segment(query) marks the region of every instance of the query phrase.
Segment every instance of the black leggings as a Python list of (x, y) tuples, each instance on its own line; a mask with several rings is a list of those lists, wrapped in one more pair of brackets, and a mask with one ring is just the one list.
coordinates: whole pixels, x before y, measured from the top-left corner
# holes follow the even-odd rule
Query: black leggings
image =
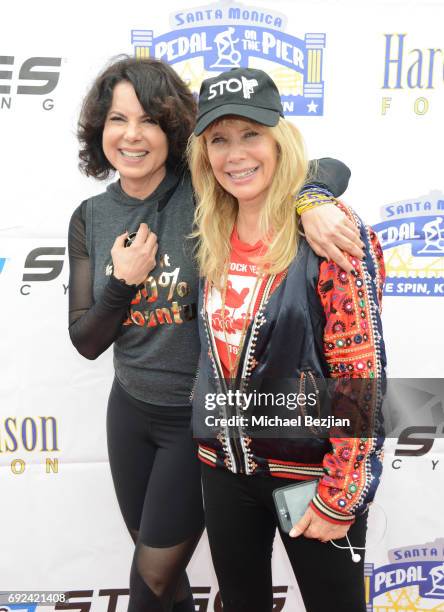
[(196, 446), (190, 430), (190, 407), (165, 407), (153, 406), (134, 398), (115, 380), (109, 397), (107, 420), (108, 450), (112, 475), (120, 508), (127, 527), (136, 545), (130, 578), (130, 598), (128, 611), (133, 612), (194, 612), (193, 600), (185, 569), (199, 540), (204, 524), (199, 463), (196, 453)]
[[(269, 612), (273, 611), (271, 564), (273, 542), (278, 521), (272, 498), (272, 490), (295, 482), (284, 479), (268, 477), (237, 475), (223, 469), (213, 468), (203, 465), (202, 470), (206, 523), (212, 556), (219, 584), (224, 612)], [(358, 563), (353, 563), (349, 550), (338, 550), (330, 542), (326, 543), (300, 536), (294, 540), (280, 530), (281, 537), (300, 589), (307, 612), (365, 612), (364, 569), (364, 551), (360, 551), (362, 560)], [(348, 533), (351, 544), (356, 547), (365, 547), (366, 519), (366, 515), (357, 518)], [(337, 540), (342, 547), (345, 540)]]

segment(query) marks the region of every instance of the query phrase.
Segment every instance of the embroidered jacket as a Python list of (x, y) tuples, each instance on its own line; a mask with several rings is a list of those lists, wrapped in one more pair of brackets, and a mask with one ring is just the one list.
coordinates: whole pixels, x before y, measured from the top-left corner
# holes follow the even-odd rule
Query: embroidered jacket
[[(193, 428), (199, 443), (199, 458), (208, 465), (250, 475), (270, 476), (300, 480), (319, 479), (317, 493), (311, 504), (313, 510), (330, 522), (341, 524), (353, 522), (355, 514), (363, 512), (374, 496), (382, 469), (382, 438), (379, 414), (384, 386), (386, 361), (380, 316), (382, 292), (385, 275), (382, 251), (375, 233), (353, 213), (342, 207), (356, 224), (366, 248), (364, 261), (350, 258), (355, 270), (353, 274), (346, 273), (334, 263), (318, 258), (304, 239), (300, 241), (297, 254), (286, 273), (270, 277), (260, 298), (259, 307), (247, 331), (234, 388), (242, 394), (289, 392), (315, 394), (318, 401), (309, 416), (320, 416), (321, 397), (330, 396), (331, 419), (352, 416), (353, 438), (331, 426), (324, 435), (316, 428), (304, 436), (266, 437), (251, 426), (251, 416), (281, 417), (285, 409), (273, 406), (248, 408), (240, 402), (221, 404), (217, 413), (208, 412), (208, 397), (214, 398), (216, 393), (229, 397), (206, 308), (208, 286), (202, 281), (199, 309), (199, 330), (202, 350), (193, 395)], [(210, 432), (206, 419), (210, 413), (222, 424)], [(311, 411), (307, 407), (301, 411), (304, 417)], [(325, 391), (323, 383), (329, 383), (330, 391)], [(250, 416), (247, 425), (241, 417)]]

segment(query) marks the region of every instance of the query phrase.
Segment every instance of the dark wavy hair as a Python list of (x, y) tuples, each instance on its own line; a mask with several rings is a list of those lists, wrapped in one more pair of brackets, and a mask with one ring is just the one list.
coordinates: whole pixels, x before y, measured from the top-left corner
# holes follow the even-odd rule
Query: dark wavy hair
[(137, 59), (125, 56), (113, 59), (110, 65), (97, 77), (83, 103), (78, 123), (77, 136), (80, 144), (79, 157), (79, 169), (87, 175), (100, 179), (106, 179), (114, 169), (105, 156), (102, 147), (102, 134), (107, 114), (111, 105), (114, 87), (122, 81), (131, 83), (139, 101), (145, 112), (156, 121), (167, 136), (169, 149), (167, 164), (176, 169), (185, 163), (185, 152), (188, 139), (194, 127), (197, 109), (195, 99), (184, 82), (168, 64), (153, 58)]

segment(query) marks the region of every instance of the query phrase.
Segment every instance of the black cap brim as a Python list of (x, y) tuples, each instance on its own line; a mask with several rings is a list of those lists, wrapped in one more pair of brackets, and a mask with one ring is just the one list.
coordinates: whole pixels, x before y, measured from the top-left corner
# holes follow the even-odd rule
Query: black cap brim
[(280, 114), (278, 111), (250, 106), (243, 104), (225, 104), (213, 109), (198, 119), (193, 133), (198, 136), (214, 121), (224, 116), (230, 115), (234, 115), (249, 119), (266, 126), (271, 127), (277, 125), (279, 121)]

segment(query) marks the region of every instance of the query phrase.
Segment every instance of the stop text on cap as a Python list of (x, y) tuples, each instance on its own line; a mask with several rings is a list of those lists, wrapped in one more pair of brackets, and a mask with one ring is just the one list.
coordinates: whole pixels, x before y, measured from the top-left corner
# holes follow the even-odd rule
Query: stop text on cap
[(258, 86), (258, 81), (255, 79), (248, 79), (242, 75), (241, 80), (234, 78), (226, 80), (222, 80), (209, 86), (209, 94), (207, 98), (209, 101), (219, 95), (224, 95), (224, 90), (231, 93), (236, 93), (242, 90), (242, 92), (244, 99), (250, 99), (253, 92), (254, 94), (254, 88)]

